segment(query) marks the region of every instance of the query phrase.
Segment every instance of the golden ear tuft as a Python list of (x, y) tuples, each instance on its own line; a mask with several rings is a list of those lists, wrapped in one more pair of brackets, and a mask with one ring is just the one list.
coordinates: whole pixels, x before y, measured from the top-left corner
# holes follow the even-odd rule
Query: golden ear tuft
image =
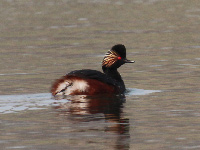
[(114, 51), (113, 50), (109, 50), (105, 55), (104, 60), (103, 58), (102, 66), (109, 67), (110, 67), (117, 61), (120, 56)]

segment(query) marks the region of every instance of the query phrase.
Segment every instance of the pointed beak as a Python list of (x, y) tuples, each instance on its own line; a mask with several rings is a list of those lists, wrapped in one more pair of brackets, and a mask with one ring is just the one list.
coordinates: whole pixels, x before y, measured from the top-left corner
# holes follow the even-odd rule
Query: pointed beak
[(125, 59), (124, 62), (127, 63), (134, 63), (136, 61), (130, 61), (132, 60)]

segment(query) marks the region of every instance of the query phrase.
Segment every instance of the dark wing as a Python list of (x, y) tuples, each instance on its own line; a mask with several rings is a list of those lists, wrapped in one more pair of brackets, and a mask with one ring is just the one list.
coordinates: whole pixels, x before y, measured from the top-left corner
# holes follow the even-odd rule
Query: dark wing
[(87, 79), (95, 79), (102, 82), (112, 85), (116, 86), (117, 83), (115, 83), (117, 82), (105, 74), (101, 72), (96, 70), (85, 69), (83, 70), (76, 70), (69, 73), (66, 75), (72, 75)]

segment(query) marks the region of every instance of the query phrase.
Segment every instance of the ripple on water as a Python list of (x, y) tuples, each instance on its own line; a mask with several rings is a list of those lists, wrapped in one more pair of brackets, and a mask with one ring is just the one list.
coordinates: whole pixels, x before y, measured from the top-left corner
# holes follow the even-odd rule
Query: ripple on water
[(0, 113), (14, 113), (25, 110), (32, 110), (41, 109), (45, 109), (44, 106), (47, 106), (51, 104), (52, 102), (51, 95), (48, 93), (39, 93), (41, 94), (36, 94), (18, 95), (1, 95), (0, 98)]
[(163, 92), (160, 90), (148, 90), (140, 89), (132, 88), (128, 88), (127, 91), (126, 95), (128, 96), (135, 95), (145, 95), (157, 92)]
[[(60, 100), (58, 101), (52, 98), (51, 94), (49, 93), (39, 93), (37, 94), (16, 95), (0, 95), (0, 114), (15, 113), (26, 110), (33, 110), (42, 109), (46, 109), (49, 107), (47, 106), (52, 106), (57, 104), (69, 102), (69, 100), (65, 99)], [(150, 94), (156, 92), (162, 92), (159, 90), (146, 90), (142, 89), (128, 88), (126, 94), (125, 94), (126, 96), (137, 95), (145, 95)]]

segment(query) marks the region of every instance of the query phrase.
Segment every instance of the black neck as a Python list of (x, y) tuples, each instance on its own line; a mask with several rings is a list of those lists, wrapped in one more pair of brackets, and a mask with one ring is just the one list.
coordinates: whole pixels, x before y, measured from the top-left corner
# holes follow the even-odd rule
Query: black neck
[(121, 92), (124, 92), (125, 90), (125, 86), (120, 74), (119, 73), (117, 70), (117, 68), (111, 69), (103, 66), (102, 69), (105, 74), (110, 77), (116, 81), (116, 84), (119, 88)]
[(102, 67), (104, 73), (109, 76), (118, 81), (122, 81), (122, 80), (121, 76), (117, 70), (118, 69), (111, 69), (104, 67)]

